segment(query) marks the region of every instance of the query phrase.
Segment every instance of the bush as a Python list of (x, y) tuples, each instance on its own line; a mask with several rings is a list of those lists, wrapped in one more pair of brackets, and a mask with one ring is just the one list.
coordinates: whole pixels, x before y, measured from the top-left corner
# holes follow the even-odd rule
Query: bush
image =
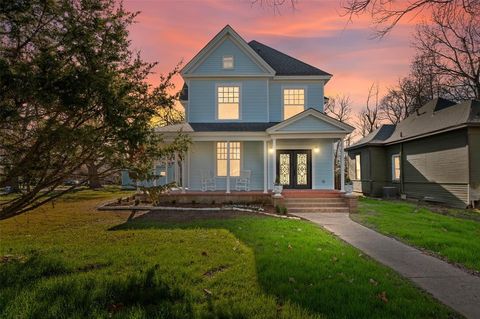
[(286, 215), (288, 211), (287, 209), (288, 208), (283, 205), (276, 204), (278, 205), (275, 206), (275, 210), (277, 214)]

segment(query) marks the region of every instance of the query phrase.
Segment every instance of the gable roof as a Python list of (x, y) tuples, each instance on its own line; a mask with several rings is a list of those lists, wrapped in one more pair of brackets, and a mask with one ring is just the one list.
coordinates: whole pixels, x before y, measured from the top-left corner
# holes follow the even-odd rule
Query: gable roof
[(437, 134), (468, 125), (480, 125), (480, 101), (472, 100), (456, 103), (442, 98), (438, 98), (429, 102), (420, 108), (413, 114), (408, 117), (404, 120), (395, 125), (384, 125), (379, 129), (368, 135), (347, 149), (349, 150), (364, 146), (373, 145), (381, 145), (394, 144), (402, 141), (420, 138), (428, 135)]
[(226, 25), (223, 29), (200, 50), (182, 69), (180, 73), (188, 76), (205, 57), (217, 47), (226, 36), (230, 36), (241, 49), (269, 75), (282, 76), (311, 76), (324, 77), (327, 81), (332, 75), (318, 68), (301, 61), (266, 45), (254, 40), (247, 43), (230, 25)]
[(268, 63), (265, 62), (246, 42), (230, 25), (226, 25), (223, 29), (202, 48), (182, 69), (180, 72), (183, 76), (187, 75), (195, 69), (205, 57), (217, 47), (225, 38), (229, 36), (235, 44), (237, 44), (244, 52), (248, 56), (259, 66), (268, 74), (273, 75), (275, 74), (275, 72)]
[[(338, 129), (339, 132), (351, 133), (354, 129), (353, 127), (345, 123), (339, 121), (329, 116), (324, 113), (312, 108), (308, 108), (302, 112), (279, 123), (271, 127), (266, 130), (268, 134), (281, 133), (287, 133), (284, 131), (282, 131), (282, 128), (286, 127), (300, 120), (309, 116), (313, 116), (332, 125), (333, 126)], [(301, 131), (300, 133), (305, 133)]]
[(275, 70), (277, 76), (308, 76), (312, 75), (323, 76), (333, 76), (326, 72), (308, 64), (270, 47), (252, 39), (248, 44), (253, 50)]
[(396, 125), (392, 124), (384, 124), (354, 144), (344, 149), (347, 150), (356, 148), (364, 146), (383, 145), (384, 141), (390, 137), (395, 129)]

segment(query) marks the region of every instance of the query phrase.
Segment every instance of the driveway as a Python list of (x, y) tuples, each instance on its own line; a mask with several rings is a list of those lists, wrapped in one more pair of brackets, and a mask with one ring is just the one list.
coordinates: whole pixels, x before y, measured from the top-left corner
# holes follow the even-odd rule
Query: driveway
[(353, 246), (361, 250), (372, 258), (393, 269), (416, 284), (442, 302), (468, 318), (480, 318), (480, 277), (472, 275), (437, 258), (427, 255), (419, 250), (386, 236), (380, 234), (351, 220), (348, 214), (338, 213), (299, 213), (294, 215), (311, 221), (325, 228)]

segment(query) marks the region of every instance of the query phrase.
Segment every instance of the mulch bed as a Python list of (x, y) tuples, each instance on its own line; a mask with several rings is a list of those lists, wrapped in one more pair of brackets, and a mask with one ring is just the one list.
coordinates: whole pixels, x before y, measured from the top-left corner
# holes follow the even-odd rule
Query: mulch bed
[(261, 217), (269, 217), (267, 216), (250, 212), (245, 212), (224, 210), (218, 211), (176, 211), (160, 210), (154, 211), (155, 210), (144, 213), (140, 213), (133, 219), (137, 220), (152, 221), (175, 222), (189, 222), (197, 220), (218, 219), (227, 219), (236, 218), (244, 216)]

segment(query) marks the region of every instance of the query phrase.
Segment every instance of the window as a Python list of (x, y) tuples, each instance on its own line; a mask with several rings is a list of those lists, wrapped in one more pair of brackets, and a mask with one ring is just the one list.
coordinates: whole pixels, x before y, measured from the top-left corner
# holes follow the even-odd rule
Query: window
[(283, 89), (284, 104), (284, 120), (285, 120), (303, 111), (305, 107), (305, 89)]
[(218, 113), (218, 119), (223, 120), (235, 120), (240, 118), (240, 86), (218, 86), (217, 89)]
[(401, 170), (400, 165), (400, 155), (398, 154), (392, 156), (392, 180), (395, 181), (399, 181), (400, 179), (400, 174)]
[(224, 56), (223, 59), (223, 69), (233, 69), (234, 67), (234, 60), (233, 56)]
[(240, 176), (240, 167), (241, 153), (240, 142), (230, 142), (230, 156), (228, 156), (228, 142), (216, 142), (216, 150), (217, 176), (222, 177), (227, 176), (227, 165), (228, 157), (230, 160), (230, 176)]
[(362, 155), (359, 154), (355, 155), (355, 178), (356, 180), (360, 180), (361, 178), (361, 156)]

